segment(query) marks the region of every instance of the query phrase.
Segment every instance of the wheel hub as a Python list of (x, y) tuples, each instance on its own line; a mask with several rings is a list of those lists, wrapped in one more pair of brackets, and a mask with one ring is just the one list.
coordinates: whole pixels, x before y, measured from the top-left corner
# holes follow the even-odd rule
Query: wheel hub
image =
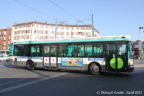
[(98, 72), (99, 70), (98, 66), (94, 65), (92, 70), (94, 71), (92, 72)]

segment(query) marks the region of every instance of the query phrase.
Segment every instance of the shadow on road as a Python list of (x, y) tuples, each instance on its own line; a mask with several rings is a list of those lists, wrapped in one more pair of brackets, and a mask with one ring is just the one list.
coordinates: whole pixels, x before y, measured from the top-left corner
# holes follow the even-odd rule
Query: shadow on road
[(106, 72), (102, 74), (92, 75), (91, 76), (88, 72), (82, 71), (73, 71), (61, 70), (55, 71), (57, 70), (50, 70), (41, 68), (37, 68), (34, 70), (27, 70), (26, 67), (20, 66), (18, 66), (12, 65), (7, 62), (3, 62), (3, 64), (2, 65), (8, 68), (21, 69), (29, 71), (34, 73), (40, 75), (40, 77), (46, 77), (48, 76), (41, 73), (42, 72), (65, 72), (75, 74), (83, 75), (87, 76), (85, 75), (90, 76), (103, 77), (103, 76), (108, 77), (117, 77), (115, 78), (120, 77), (127, 78), (128, 77), (132, 77), (133, 76), (133, 72), (129, 73), (126, 73), (122, 72), (124, 73), (110, 72)]

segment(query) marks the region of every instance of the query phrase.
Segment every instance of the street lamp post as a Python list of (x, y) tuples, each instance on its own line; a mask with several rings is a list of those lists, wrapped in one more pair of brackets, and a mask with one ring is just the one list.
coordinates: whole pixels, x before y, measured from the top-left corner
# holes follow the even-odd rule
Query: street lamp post
[[(141, 41), (140, 44), (140, 58), (141, 56), (140, 60), (141, 58), (141, 63), (143, 63), (143, 41)], [(139, 27), (139, 29), (140, 33), (144, 32), (144, 27)]]

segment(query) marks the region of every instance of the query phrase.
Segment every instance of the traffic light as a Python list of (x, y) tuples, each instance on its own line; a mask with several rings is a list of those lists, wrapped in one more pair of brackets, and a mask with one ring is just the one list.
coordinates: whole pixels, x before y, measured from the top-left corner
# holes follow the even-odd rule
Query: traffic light
[(143, 29), (143, 27), (139, 27), (139, 29)]

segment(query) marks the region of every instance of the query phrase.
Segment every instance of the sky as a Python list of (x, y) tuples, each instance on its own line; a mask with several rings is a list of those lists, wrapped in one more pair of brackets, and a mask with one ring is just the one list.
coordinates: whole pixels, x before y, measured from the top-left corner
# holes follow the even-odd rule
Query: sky
[(92, 24), (92, 13), (94, 17), (94, 27), (100, 32), (100, 36), (111, 36), (126, 35), (130, 35), (132, 39), (132, 41), (139, 40), (144, 40), (144, 32), (143, 30), (139, 30), (139, 27), (144, 27), (144, 0), (0, 0), (0, 29), (5, 28), (7, 28), (7, 26), (11, 27), (15, 22), (20, 23), (27, 21), (25, 20), (32, 21), (36, 21), (54, 23), (57, 18), (58, 23), (71, 24)]

